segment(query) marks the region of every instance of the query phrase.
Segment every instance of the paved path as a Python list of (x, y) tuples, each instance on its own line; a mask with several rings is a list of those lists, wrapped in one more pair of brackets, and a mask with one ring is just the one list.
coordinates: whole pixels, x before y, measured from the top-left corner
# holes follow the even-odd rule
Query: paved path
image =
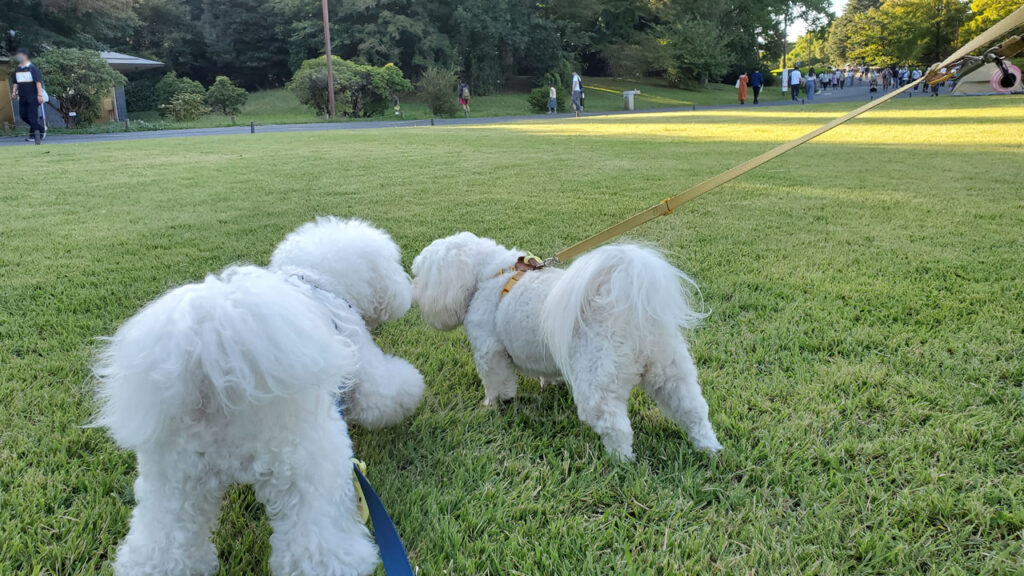
[[(361, 121), (322, 123), (314, 123), (256, 126), (256, 134), (269, 133), (306, 132), (379, 128), (420, 127), (434, 125), (444, 126), (481, 125), (571, 117), (571, 114), (542, 115), (532, 115), (468, 118), (425, 120), (391, 121)], [(223, 135), (237, 135), (250, 133), (250, 125), (228, 127), (162, 130), (97, 134), (55, 134), (47, 137), (45, 144), (102, 142)], [(587, 113), (586, 117), (596, 117), (638, 113), (676, 112), (698, 110), (748, 109), (770, 106), (790, 106), (794, 105), (788, 98), (784, 100), (765, 102), (757, 106), (736, 104), (679, 108), (642, 109), (634, 112), (620, 111)], [(826, 103), (867, 101), (872, 97), (865, 82), (842, 90), (835, 90), (816, 95), (814, 101), (806, 101), (807, 105)], [(34, 145), (24, 141), (24, 137), (0, 137), (0, 147)], [(765, 90), (782, 90), (776, 86)]]

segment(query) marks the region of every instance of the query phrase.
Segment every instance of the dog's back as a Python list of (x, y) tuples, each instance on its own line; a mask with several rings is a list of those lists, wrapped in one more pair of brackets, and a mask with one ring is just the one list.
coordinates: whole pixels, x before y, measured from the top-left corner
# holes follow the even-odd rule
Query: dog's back
[(208, 422), (222, 429), (223, 419), (242, 418), (274, 399), (329, 401), (356, 363), (354, 347), (335, 330), (318, 303), (281, 277), (258, 267), (231, 267), (218, 276), (210, 275), (203, 282), (180, 287), (166, 293), (128, 320), (106, 344), (95, 371), (100, 383), (99, 396), (102, 406), (97, 424), (106, 427), (121, 446), (135, 449), (171, 432), (187, 434)]

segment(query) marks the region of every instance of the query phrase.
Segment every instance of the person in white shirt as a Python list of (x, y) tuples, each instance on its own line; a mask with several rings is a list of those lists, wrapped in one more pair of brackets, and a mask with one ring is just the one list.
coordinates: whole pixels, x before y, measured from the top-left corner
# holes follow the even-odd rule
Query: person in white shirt
[[(921, 70), (915, 67), (911, 74), (911, 81), (917, 81), (923, 74)], [(920, 87), (920, 84), (916, 85), (913, 90), (918, 91)]]
[(582, 96), (582, 80), (580, 76), (577, 72), (573, 72), (572, 76), (571, 93), (571, 104), (574, 111), (578, 113), (582, 111), (582, 104), (581, 100)]
[(798, 99), (800, 88), (800, 84), (802, 76), (799, 69), (793, 69), (790, 73), (789, 78), (789, 82), (791, 97), (792, 101), (797, 101)]

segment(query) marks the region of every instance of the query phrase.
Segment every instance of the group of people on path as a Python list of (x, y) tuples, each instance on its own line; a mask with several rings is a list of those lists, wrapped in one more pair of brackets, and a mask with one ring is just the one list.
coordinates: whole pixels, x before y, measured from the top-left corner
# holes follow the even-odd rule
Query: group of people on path
[(858, 77), (855, 68), (823, 70), (825, 71), (818, 72), (812, 66), (805, 75), (797, 68), (789, 71), (788, 83), (792, 101), (798, 101), (802, 87), (807, 100), (814, 100), (814, 95), (829, 90), (844, 90), (848, 84), (851, 88), (857, 81), (863, 81)]

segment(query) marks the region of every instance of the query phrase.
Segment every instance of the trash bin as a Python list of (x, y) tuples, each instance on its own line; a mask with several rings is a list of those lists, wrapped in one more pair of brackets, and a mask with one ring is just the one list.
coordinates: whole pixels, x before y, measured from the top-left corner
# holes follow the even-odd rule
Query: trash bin
[(623, 92), (624, 104), (624, 109), (631, 111), (635, 109), (635, 105), (634, 101), (635, 95), (641, 92), (638, 90), (629, 90)]

